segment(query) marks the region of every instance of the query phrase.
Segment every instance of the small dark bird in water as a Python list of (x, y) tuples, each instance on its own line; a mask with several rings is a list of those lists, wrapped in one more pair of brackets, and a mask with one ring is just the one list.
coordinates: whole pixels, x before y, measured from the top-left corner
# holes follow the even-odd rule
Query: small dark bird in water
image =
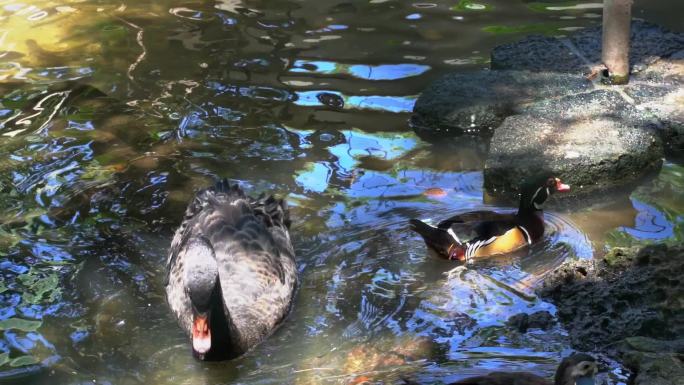
[(289, 212), (285, 201), (272, 196), (253, 198), (246, 196), (241, 188), (224, 180), (211, 187), (198, 192), (186, 211), (182, 224), (176, 232), (168, 255), (166, 292), (168, 302), (181, 327), (190, 336), (193, 354), (200, 359), (214, 360), (234, 358), (243, 354), (269, 336), (288, 314), (297, 282), (297, 273), (289, 231)]
[(510, 253), (532, 244), (540, 240), (544, 233), (543, 203), (554, 193), (569, 191), (570, 187), (557, 178), (544, 176), (539, 178), (535, 178), (524, 184), (521, 190), (520, 206), (517, 214), (503, 214), (490, 211), (475, 211), (457, 215), (442, 221), (435, 227), (427, 224), (417, 219), (410, 219), (410, 228), (422, 236), (428, 246), (442, 256), (448, 259), (466, 262), (474, 258), (505, 254)]
[(597, 365), (594, 358), (588, 354), (576, 353), (562, 360), (556, 372), (553, 383), (547, 380), (534, 374), (523, 372), (512, 373), (502, 372), (494, 372), (487, 375), (468, 378), (449, 384), (452, 385), (595, 385), (595, 381), (594, 377), (597, 372)]

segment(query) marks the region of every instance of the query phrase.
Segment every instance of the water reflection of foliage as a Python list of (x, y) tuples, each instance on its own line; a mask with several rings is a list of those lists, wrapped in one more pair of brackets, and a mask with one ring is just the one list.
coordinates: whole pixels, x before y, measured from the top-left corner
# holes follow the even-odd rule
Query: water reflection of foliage
[[(0, 326), (5, 332), (0, 344), (1, 358), (0, 377), (25, 375), (41, 367), (53, 365), (59, 356), (51, 341), (43, 335), (45, 324), (51, 324), (51, 330), (55, 329), (51, 316), (78, 317), (79, 311), (64, 295), (63, 288), (67, 277), (75, 272), (81, 257), (80, 250), (90, 247), (97, 238), (97, 223), (106, 217), (96, 210), (92, 211), (94, 201), (89, 201), (95, 192), (111, 183), (117, 169), (94, 159), (99, 143), (113, 144), (113, 136), (106, 135), (106, 130), (99, 131), (105, 116), (110, 119), (112, 101), (102, 97), (102, 93), (94, 88), (67, 82), (51, 87), (37, 86), (15, 91), (0, 100), (3, 110), (16, 119), (6, 120), (0, 130), (7, 135), (0, 136), (0, 155), (7, 160), (0, 169), (0, 190), (4, 196), (0, 203), (3, 214), (0, 218), (0, 263), (4, 271), (0, 299), (2, 306)], [(52, 95), (62, 95), (59, 103), (46, 104), (41, 102)]]

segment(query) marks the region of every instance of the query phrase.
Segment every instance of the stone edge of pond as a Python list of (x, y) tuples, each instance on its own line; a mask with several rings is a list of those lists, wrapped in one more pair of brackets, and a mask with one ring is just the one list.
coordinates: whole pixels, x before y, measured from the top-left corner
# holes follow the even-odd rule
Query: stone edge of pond
[[(568, 180), (580, 188), (557, 199), (563, 200), (632, 187), (645, 176), (657, 172), (665, 155), (675, 158), (684, 158), (684, 109), (681, 102), (684, 98), (684, 33), (673, 33), (653, 24), (636, 20), (632, 24), (633, 48), (632, 52), (633, 73), (630, 83), (624, 86), (606, 86), (597, 81), (587, 80), (584, 76), (600, 58), (600, 27), (587, 28), (568, 37), (549, 37), (531, 36), (520, 41), (495, 48), (492, 53), (492, 69), (471, 73), (454, 73), (445, 75), (427, 87), (416, 102), (410, 124), (419, 137), (429, 142), (456, 141), (460, 138), (477, 139), (488, 144), (490, 149), (484, 172), (485, 189), (492, 197), (516, 199), (520, 181), (534, 171), (544, 170)], [(602, 124), (587, 124), (585, 131), (594, 135), (584, 135), (581, 146), (574, 148), (576, 136), (564, 135), (563, 131), (569, 123), (602, 119)], [(605, 126), (618, 135), (611, 148), (598, 155), (591, 144), (604, 141), (600, 129)], [(557, 135), (539, 135), (530, 126), (551, 131)]]
[(641, 247), (614, 248), (601, 259), (593, 260), (568, 260), (547, 277), (538, 291), (539, 295), (551, 301), (557, 308), (557, 316), (568, 332), (573, 347), (579, 350), (603, 353), (621, 360), (634, 374), (630, 383), (636, 385), (682, 385), (684, 381), (684, 364), (680, 359), (684, 351), (684, 305), (680, 302), (684, 293), (684, 283), (681, 279), (684, 274), (684, 245), (653, 244)]

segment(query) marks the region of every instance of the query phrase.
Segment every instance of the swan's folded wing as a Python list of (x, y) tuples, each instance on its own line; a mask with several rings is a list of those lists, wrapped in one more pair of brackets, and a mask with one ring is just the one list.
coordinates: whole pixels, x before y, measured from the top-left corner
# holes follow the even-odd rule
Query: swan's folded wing
[(220, 281), (224, 303), (234, 329), (237, 334), (235, 342), (246, 350), (270, 334), (288, 312), (296, 282), (296, 270), (294, 259), (289, 250), (282, 250), (277, 247), (270, 232), (261, 221), (252, 216), (245, 216), (239, 221), (224, 225), (221, 230), (212, 234), (211, 241), (215, 251), (218, 264)]

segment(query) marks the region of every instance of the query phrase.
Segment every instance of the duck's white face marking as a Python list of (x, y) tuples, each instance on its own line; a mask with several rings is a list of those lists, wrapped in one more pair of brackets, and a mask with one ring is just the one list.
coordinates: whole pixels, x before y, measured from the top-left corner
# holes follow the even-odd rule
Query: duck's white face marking
[(546, 199), (545, 197), (544, 202), (550, 195), (550, 191), (548, 187), (539, 187), (535, 192), (531, 199), (531, 202), (534, 208), (538, 210), (542, 210), (543, 208), (543, 202), (538, 203), (536, 200), (540, 192), (544, 191), (545, 189), (546, 195)]

